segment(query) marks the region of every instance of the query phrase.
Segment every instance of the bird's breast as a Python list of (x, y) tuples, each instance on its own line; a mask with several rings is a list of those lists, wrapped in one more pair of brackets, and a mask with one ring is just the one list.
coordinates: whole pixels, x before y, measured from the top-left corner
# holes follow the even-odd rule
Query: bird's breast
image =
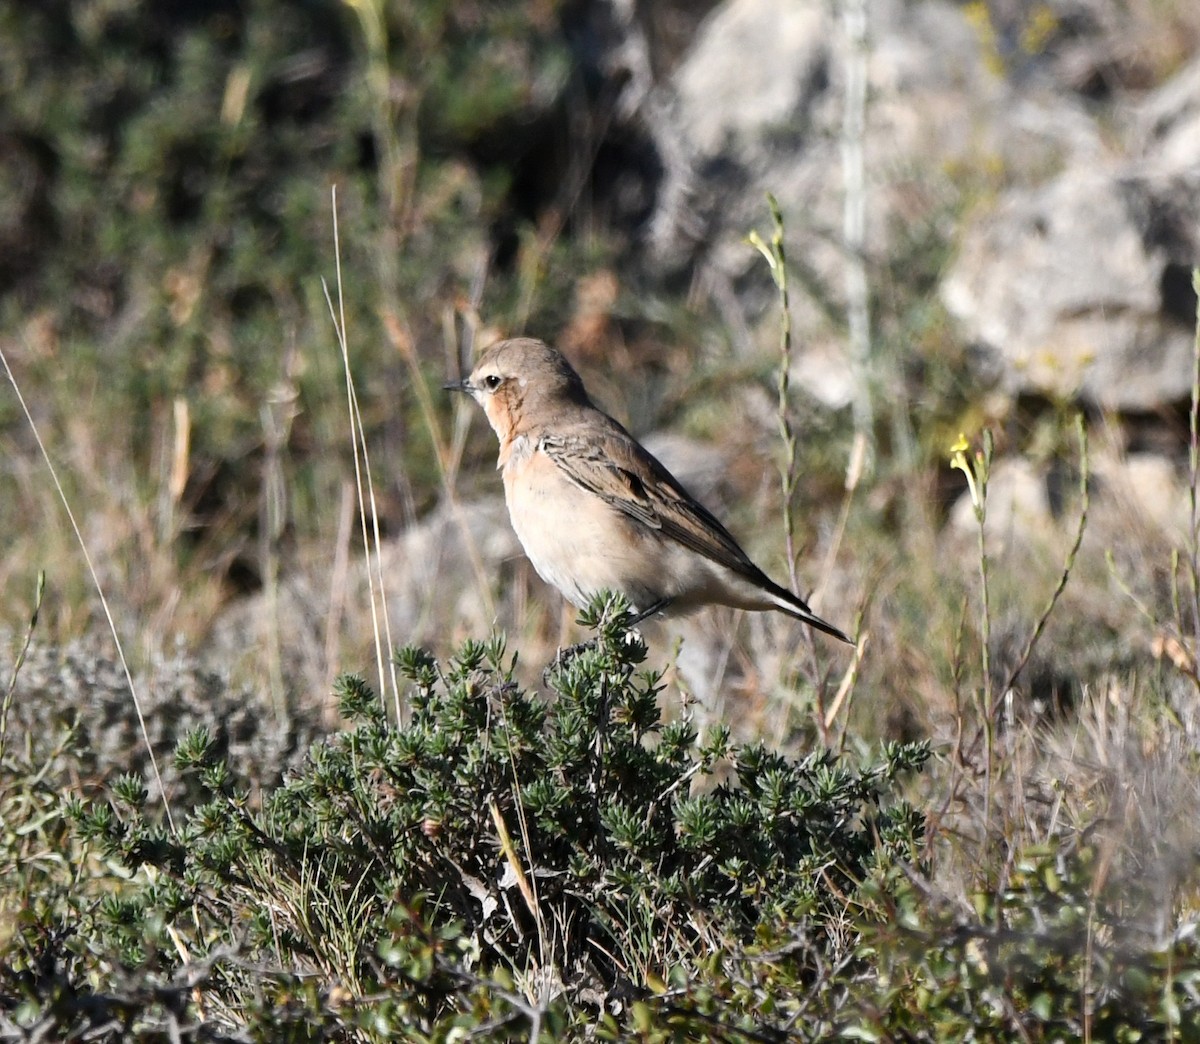
[(507, 488), (511, 468), (519, 470), (525, 467), (536, 448), (536, 442), (527, 434), (515, 434), (509, 431), (500, 435), (500, 448), (498, 460), (498, 467), (503, 470), (504, 480)]
[(648, 604), (642, 578), (652, 575), (654, 543), (647, 543), (640, 528), (596, 496), (571, 482), (550, 457), (534, 446), (528, 453), (513, 452), (503, 468), (506, 499), (513, 528), (537, 573), (575, 605), (581, 606), (602, 589), (620, 590), (636, 604)]

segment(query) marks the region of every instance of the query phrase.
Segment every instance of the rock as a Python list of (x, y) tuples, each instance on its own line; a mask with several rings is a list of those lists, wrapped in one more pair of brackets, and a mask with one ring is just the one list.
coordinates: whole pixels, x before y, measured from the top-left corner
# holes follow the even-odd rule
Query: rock
[(496, 624), (513, 619), (512, 606), (497, 606), (492, 595), (507, 564), (522, 557), (501, 496), (443, 505), (382, 548), (379, 562), (364, 559), (356, 546), (345, 576), (337, 581), (328, 562), (294, 572), (282, 580), (276, 593), (257, 593), (228, 608), (214, 626), (210, 644), (230, 657), (252, 654), (260, 658), (276, 641), (287, 684), (319, 695), (336, 673), (343, 670), (365, 672), (375, 663), (371, 635), (385, 627), (382, 613), (372, 615), (371, 584), (387, 596), (387, 624), (393, 646), (419, 645), (444, 653), (465, 636), (485, 638)]
[[(1023, 458), (994, 460), (989, 478), (985, 530), (991, 553), (999, 553), (1027, 545), (1032, 535), (1043, 534), (1054, 525), (1046, 476), (1034, 464)], [(949, 524), (952, 531), (959, 536), (974, 539), (978, 532), (978, 523), (970, 494), (964, 491), (951, 509)]]
[[(947, 171), (1001, 172), (1015, 186), (968, 223), (941, 298), (978, 350), (983, 372), (1009, 392), (1075, 398), (1120, 409), (1149, 410), (1187, 394), (1194, 301), (1188, 273), (1200, 250), (1200, 58), (1137, 106), (1128, 149), (1113, 137), (1114, 116), (1094, 101), (1149, 82), (1151, 64), (1130, 65), (1135, 44), (1114, 0), (1054, 0), (1040, 23), (1021, 5), (993, 6), (983, 29), (975, 12), (936, 0), (865, 0), (868, 28), (865, 64), (869, 98), (862, 144), (866, 158), (864, 252), (868, 265), (893, 255), (899, 240), (948, 234), (936, 224), (974, 184)], [(766, 267), (744, 240), (749, 230), (770, 224), (764, 196), (772, 191), (782, 204), (793, 270), (792, 317), (797, 345), (794, 384), (832, 409), (853, 401), (857, 375), (845, 363), (849, 257), (843, 243), (843, 125), (847, 83), (857, 55), (844, 18), (819, 0), (724, 0), (704, 20), (671, 77), (642, 111), (663, 162), (663, 177), (647, 237), (651, 261), (663, 272), (699, 274), (696, 285), (711, 296), (741, 351), (766, 349), (775, 335), (777, 302)], [(1137, 29), (1155, 40), (1156, 22)]]
[[(313, 700), (323, 697), (335, 672), (347, 670), (373, 675), (375, 658), (370, 639), (384, 618), (372, 616), (370, 580), (387, 595), (387, 621), (393, 646), (419, 645), (441, 655), (451, 651), (466, 637), (485, 639), (495, 628), (523, 638), (524, 659), (545, 662), (554, 653), (554, 634), (527, 635), (530, 625), (544, 620), (528, 610), (531, 602), (546, 606), (551, 629), (555, 630), (563, 604), (561, 596), (534, 576), (511, 526), (496, 475), (496, 495), (444, 504), (383, 546), (379, 563), (354, 554), (342, 579), (336, 582), (328, 560), (283, 578), (276, 593), (260, 592), (228, 608), (214, 624), (209, 645), (226, 662), (252, 657), (260, 665), (267, 655), (278, 656), (286, 685)], [(648, 435), (646, 445), (699, 498), (712, 502), (727, 461), (722, 451), (677, 434)]]
[[(856, 56), (845, 27), (821, 0), (727, 0), (711, 12), (647, 119), (664, 161), (664, 175), (647, 241), (654, 264), (663, 272), (700, 272), (699, 285), (711, 295), (741, 350), (769, 348), (777, 331), (777, 298), (765, 265), (745, 239), (751, 228), (769, 233), (768, 191), (780, 199), (793, 271), (792, 317), (797, 347), (792, 377), (797, 387), (832, 409), (853, 400), (857, 376), (846, 363), (847, 250), (843, 245), (844, 180), (841, 149), (848, 70)], [(865, 155), (865, 256), (869, 266), (895, 253), (894, 242), (944, 234), (935, 226), (961, 189), (945, 173), (956, 165), (1053, 168), (1081, 159), (1093, 165), (1105, 150), (1095, 121), (1079, 103), (1031, 88), (1020, 95), (990, 71), (980, 49), (978, 33), (959, 6), (935, 1), (866, 0), (869, 45), (862, 55), (869, 97), (862, 143)]]
[(1196, 60), (1134, 108), (1127, 155), (1094, 155), (1091, 162), (1079, 150), (1061, 173), (1040, 186), (1015, 188), (965, 226), (957, 257), (941, 286), (941, 299), (978, 350), (982, 373), (1010, 392), (1080, 400), (1105, 408), (1145, 412), (1186, 399), (1191, 391), (1195, 306), (1189, 271), (1200, 254), (1200, 62)]
[[(709, 15), (663, 93), (662, 113), (650, 128), (657, 140), (676, 138), (659, 153), (684, 158), (668, 165), (650, 240), (656, 259), (673, 266), (703, 263), (736, 283), (761, 262), (744, 241), (748, 231), (766, 222), (765, 193), (778, 196), (789, 224), (791, 257), (837, 293), (846, 260), (839, 242), (843, 200), (841, 144), (848, 65), (856, 56), (843, 24), (818, 0), (727, 0)], [(990, 70), (980, 51), (979, 34), (959, 6), (937, 1), (866, 0), (868, 44), (863, 54), (869, 94), (863, 143), (867, 159), (868, 246), (872, 257), (883, 257), (897, 222), (907, 229), (936, 203), (919, 192), (922, 180), (953, 193), (944, 175), (947, 166), (988, 156), (993, 162), (1042, 167), (1081, 157), (1092, 160), (1104, 149), (1095, 122), (1080, 104), (1035, 87), (1018, 94)]]
[[(1003, 65), (1006, 75), (1022, 85), (1033, 82), (1047, 85), (1057, 93), (1070, 93), (1095, 102), (1109, 100), (1123, 91), (1145, 89), (1172, 61), (1172, 55), (1186, 50), (1187, 32), (1181, 24), (1172, 28), (1162, 9), (1155, 13), (1150, 5), (1136, 10), (1124, 0), (1045, 0), (1036, 4), (1020, 0), (992, 0), (986, 6), (987, 29), (996, 60)], [(1182, 37), (1169, 43), (1160, 38), (1170, 35)]]
[(730, 463), (729, 447), (698, 440), (676, 432), (661, 431), (651, 433), (642, 439), (642, 443), (680, 482), (691, 494), (710, 507), (715, 503), (719, 488)]
[(831, 30), (825, 5), (807, 0), (731, 0), (717, 8), (699, 29), (686, 62), (679, 68), (674, 84), (682, 131), (700, 163), (718, 161), (724, 153), (760, 149), (764, 136), (803, 121), (810, 106), (827, 85)]
[(489, 603), (503, 564), (523, 555), (500, 496), (442, 506), (393, 541), (384, 550), (382, 567), (392, 625), (403, 644), (427, 644), (464, 630), (476, 637), (486, 637), (495, 622), (494, 606)]
[(1102, 506), (1111, 506), (1115, 515), (1114, 525), (1128, 529), (1133, 520), (1154, 525), (1174, 546), (1184, 546), (1189, 526), (1189, 500), (1186, 482), (1181, 480), (1174, 462), (1152, 453), (1132, 453), (1119, 457), (1108, 454), (1098, 455), (1094, 463), (1094, 473), (1097, 480), (1095, 498)]
[(857, 384), (852, 366), (847, 365), (844, 349), (827, 342), (809, 345), (806, 350), (799, 352), (789, 372), (793, 383), (826, 408), (836, 410), (849, 406), (855, 398)]
[[(34, 641), (16, 678), (8, 741), (23, 749), (27, 742), (37, 758), (51, 758), (54, 769), (91, 784), (131, 771), (146, 781), (153, 802), (162, 794), (154, 780), (147, 740), (152, 747), (167, 794), (174, 800), (194, 784), (174, 763), (174, 746), (192, 730), (203, 727), (209, 732), (216, 756), (227, 758), (236, 776), (255, 784), (276, 784), (286, 771), (300, 766), (309, 745), (323, 733), (317, 708), (308, 702), (295, 706), (277, 706), (264, 688), (230, 684), (228, 674), (181, 653), (158, 658), (146, 669), (135, 672), (136, 701), (107, 634), (76, 640), (60, 647)], [(0, 649), (17, 649), (21, 645), (5, 633)], [(7, 680), (12, 674), (12, 666), (0, 655), (0, 671)], [(68, 726), (74, 737), (65, 750), (58, 746)], [(146, 732), (139, 720), (139, 705)]]
[(1127, 168), (1115, 171), (1071, 169), (1040, 188), (1011, 190), (993, 210), (967, 227), (958, 256), (941, 287), (942, 301), (980, 351), (983, 369), (1011, 392), (1081, 400), (1109, 409), (1148, 410), (1187, 398), (1191, 385), (1194, 304), (1186, 274), (1200, 249), (1200, 169), (1170, 179)]
[(1157, 169), (1166, 174), (1185, 174), (1200, 167), (1200, 58), (1197, 58), (1156, 91), (1149, 95), (1139, 108), (1133, 134), (1136, 146), (1143, 159), (1152, 162)]

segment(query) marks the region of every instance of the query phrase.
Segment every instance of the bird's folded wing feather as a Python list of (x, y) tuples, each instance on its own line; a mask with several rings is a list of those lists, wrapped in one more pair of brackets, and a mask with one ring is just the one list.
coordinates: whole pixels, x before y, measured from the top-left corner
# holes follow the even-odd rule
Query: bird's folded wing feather
[(544, 436), (541, 441), (542, 449), (575, 485), (599, 497), (611, 506), (643, 525), (659, 531), (701, 555), (755, 581), (767, 580), (720, 522), (688, 494), (663, 465), (613, 421), (613, 430), (600, 439), (569, 435)]

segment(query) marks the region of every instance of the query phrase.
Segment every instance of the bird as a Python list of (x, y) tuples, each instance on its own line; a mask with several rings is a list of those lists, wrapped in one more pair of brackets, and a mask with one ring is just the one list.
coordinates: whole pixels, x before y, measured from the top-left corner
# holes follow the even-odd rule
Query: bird
[(777, 610), (841, 641), (854, 644), (845, 632), (815, 614), (804, 600), (771, 580), (749, 557), (719, 520), (690, 494), (668, 470), (619, 423), (592, 402), (579, 375), (559, 350), (536, 338), (516, 338), (499, 341), (484, 352), (468, 376), (443, 387), (469, 394), (482, 408), (499, 441), (499, 463), (511, 525), (537, 574), (579, 609), (604, 589), (621, 593), (634, 609), (634, 625), (658, 614), (685, 614), (710, 603), (754, 611)]

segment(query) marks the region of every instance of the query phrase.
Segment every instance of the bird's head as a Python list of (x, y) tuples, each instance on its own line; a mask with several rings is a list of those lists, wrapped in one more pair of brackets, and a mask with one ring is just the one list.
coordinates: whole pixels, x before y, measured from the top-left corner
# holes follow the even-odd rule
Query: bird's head
[(446, 384), (445, 389), (467, 392), (482, 406), (492, 427), (503, 443), (537, 423), (551, 420), (559, 409), (568, 406), (588, 405), (589, 401), (581, 379), (559, 351), (539, 340), (528, 338), (504, 340), (492, 346), (482, 355), (469, 375), (461, 381)]

